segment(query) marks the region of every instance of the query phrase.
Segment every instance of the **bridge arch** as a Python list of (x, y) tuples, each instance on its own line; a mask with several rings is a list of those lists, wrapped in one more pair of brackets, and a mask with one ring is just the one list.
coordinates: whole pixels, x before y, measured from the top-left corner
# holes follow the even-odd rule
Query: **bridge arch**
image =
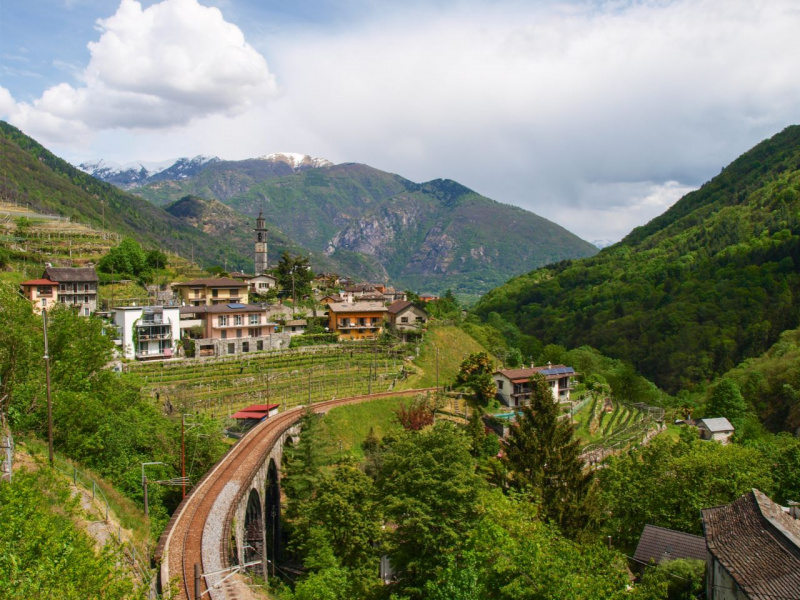
[(261, 560), (261, 564), (250, 568), (255, 572), (264, 575), (264, 571), (263, 566), (266, 546), (265, 542), (264, 517), (262, 503), (258, 490), (251, 489), (248, 497), (245, 514), (243, 538), (241, 546), (243, 551), (243, 564)]
[(281, 497), (279, 473), (275, 460), (271, 458), (268, 466), (264, 492), (264, 500), (266, 524), (265, 528), (266, 548), (266, 558), (270, 561), (267, 565), (271, 575), (275, 574), (275, 563), (280, 561), (282, 557)]

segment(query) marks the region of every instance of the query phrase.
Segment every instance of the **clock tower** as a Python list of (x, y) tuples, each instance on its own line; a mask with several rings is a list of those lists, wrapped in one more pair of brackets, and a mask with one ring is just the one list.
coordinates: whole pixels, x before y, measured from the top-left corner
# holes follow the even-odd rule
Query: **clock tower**
[(256, 232), (255, 253), (255, 276), (261, 275), (267, 271), (268, 267), (268, 256), (267, 231), (263, 217), (263, 213), (261, 211), (256, 221), (256, 227), (254, 231)]

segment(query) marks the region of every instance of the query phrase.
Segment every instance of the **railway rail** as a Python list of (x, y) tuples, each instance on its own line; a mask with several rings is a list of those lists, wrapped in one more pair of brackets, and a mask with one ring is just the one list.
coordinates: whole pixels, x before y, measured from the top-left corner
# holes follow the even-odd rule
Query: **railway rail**
[[(162, 588), (167, 589), (177, 576), (179, 580), (178, 598), (189, 600), (198, 600), (199, 596), (217, 598), (232, 598), (235, 588), (232, 579), (225, 580), (225, 574), (212, 574), (227, 567), (227, 547), (230, 536), (230, 522), (240, 497), (248, 488), (258, 470), (280, 437), (301, 418), (306, 407), (298, 406), (268, 419), (256, 426), (230, 450), (193, 488), (176, 510), (160, 538), (155, 555), (156, 562), (160, 563)], [(315, 403), (311, 407), (316, 413), (324, 413), (335, 407), (389, 397), (410, 395), (435, 391), (435, 388), (423, 388), (341, 398)], [(195, 594), (196, 564), (205, 576), (199, 578), (199, 594)]]

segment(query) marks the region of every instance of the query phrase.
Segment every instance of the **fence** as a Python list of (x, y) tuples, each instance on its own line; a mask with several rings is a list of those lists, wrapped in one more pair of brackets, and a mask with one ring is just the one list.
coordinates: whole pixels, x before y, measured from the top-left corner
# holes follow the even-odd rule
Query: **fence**
[[(149, 566), (149, 558), (140, 554), (137, 550), (134, 540), (129, 538), (122, 530), (121, 525), (118, 524), (116, 536), (109, 526), (110, 537), (118, 544), (121, 555), (130, 566), (134, 575), (147, 585), (151, 591), (149, 597), (153, 597), (154, 584), (153, 573)], [(105, 494), (97, 482), (80, 471), (72, 464), (61, 458), (56, 456), (54, 462), (54, 468), (72, 480), (73, 485), (82, 487), (92, 492), (92, 504), (99, 504), (103, 515), (103, 520), (108, 528), (109, 503)]]

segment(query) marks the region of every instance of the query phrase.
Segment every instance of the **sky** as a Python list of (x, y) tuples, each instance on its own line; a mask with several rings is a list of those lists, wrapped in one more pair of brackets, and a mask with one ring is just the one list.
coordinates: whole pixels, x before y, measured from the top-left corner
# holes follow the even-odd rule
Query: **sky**
[(392, 2), (357, 0), (0, 0), (0, 116), (73, 164), (100, 158), (116, 162), (153, 161), (203, 154), (234, 160), (281, 152), (297, 152), (340, 162), (360, 162), (420, 182), (438, 178), (454, 179), (491, 199), (529, 209), (588, 240), (617, 240), (662, 212), (755, 144), (800, 120), (800, 4), (795, 0), (708, 0), (588, 1), (439, 0)]

